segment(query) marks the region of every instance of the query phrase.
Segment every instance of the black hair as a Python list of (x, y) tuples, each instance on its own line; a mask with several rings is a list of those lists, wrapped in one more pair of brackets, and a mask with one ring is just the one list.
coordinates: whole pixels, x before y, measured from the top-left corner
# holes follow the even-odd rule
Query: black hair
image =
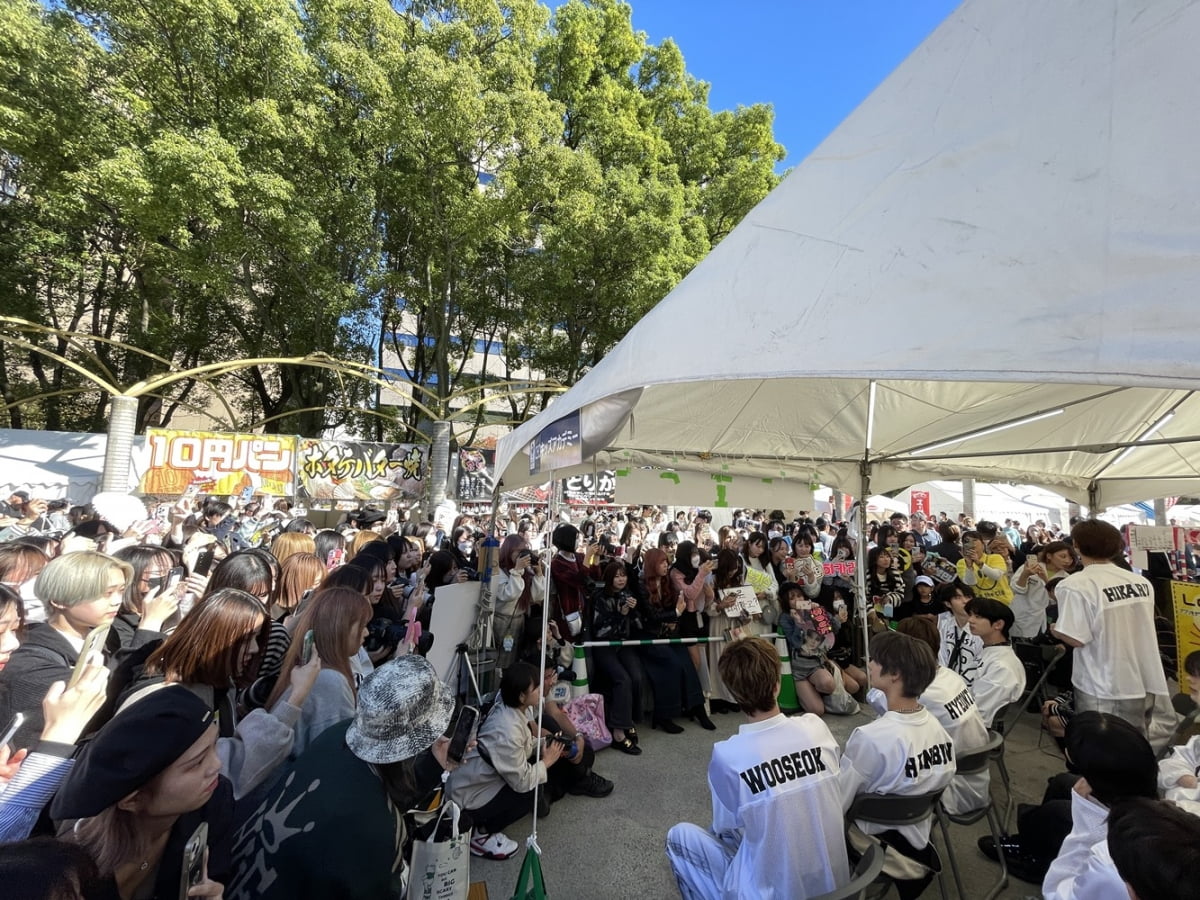
[(1185, 658), (1184, 663), (1184, 669), (1187, 674), (1196, 677), (1200, 677), (1200, 650), (1190, 652)]
[(502, 701), (506, 706), (516, 708), (520, 706), (520, 696), (541, 683), (541, 674), (535, 666), (527, 662), (519, 662), (513, 663), (505, 669), (501, 678), (499, 690)]
[(928, 644), (911, 636), (893, 631), (882, 631), (870, 640), (870, 656), (879, 665), (882, 675), (899, 675), (903, 686), (903, 697), (910, 699), (916, 699), (925, 691), (935, 678), (938, 664), (936, 657)]
[(1071, 542), (1080, 555), (1093, 559), (1110, 559), (1122, 554), (1124, 543), (1121, 533), (1115, 526), (1098, 519), (1087, 519), (1074, 524), (1071, 530)]
[(274, 574), (272, 567), (262, 555), (251, 550), (246, 550), (231, 554), (219, 562), (214, 569), (205, 592), (206, 597), (223, 588), (234, 588), (258, 597), (273, 593)]
[(699, 552), (697, 545), (691, 541), (680, 541), (676, 546), (675, 556), (672, 567), (679, 571), (683, 574), (685, 583), (691, 584), (698, 572), (697, 568), (692, 565), (692, 556)]
[(337, 587), (348, 588), (366, 596), (371, 594), (374, 577), (374, 569), (346, 563), (330, 572), (318, 586), (318, 590)]
[(970, 615), (977, 615), (993, 623), (999, 621), (1003, 622), (1002, 636), (1007, 640), (1015, 619), (1012, 609), (1001, 601), (985, 597), (975, 596), (967, 603), (966, 612)]
[(322, 562), (327, 562), (330, 552), (335, 549), (345, 549), (346, 544), (345, 537), (334, 529), (323, 529), (314, 534), (315, 553)]
[(1066, 727), (1065, 748), (1071, 770), (1086, 779), (1096, 800), (1110, 808), (1117, 801), (1133, 797), (1157, 798), (1157, 771), (1155, 754), (1148, 740), (1135, 726), (1117, 716), (1093, 711), (1085, 711), (1072, 716)]
[(1195, 877), (1200, 865), (1200, 818), (1168, 802), (1139, 797), (1122, 801), (1112, 808), (1107, 819), (1107, 848), (1119, 876), (1141, 900), (1189, 900), (1195, 896)]
[(214, 499), (209, 499), (204, 502), (201, 512), (202, 518), (206, 519), (213, 516), (224, 516), (232, 512), (232, 508), (230, 504), (226, 502)]
[(558, 550), (564, 552), (571, 553), (575, 552), (578, 539), (578, 530), (573, 525), (567, 524), (560, 524), (554, 531), (552, 537), (552, 545)]
[(28, 900), (57, 900), (64, 897), (93, 896), (98, 887), (99, 873), (97, 865), (90, 854), (79, 844), (46, 837), (38, 837), (22, 841), (0, 844), (0, 880), (6, 896)]
[(951, 600), (957, 592), (961, 591), (968, 600), (968, 604), (974, 597), (974, 590), (957, 578), (949, 583), (935, 585), (932, 596), (935, 602), (941, 603), (947, 611), (951, 610)]
[(431, 593), (435, 593), (437, 588), (446, 583), (445, 579), (451, 571), (458, 567), (458, 560), (452, 553), (446, 550), (437, 550), (429, 558), (429, 571), (426, 577), (426, 585)]
[(285, 528), (285, 532), (294, 532), (312, 534), (316, 531), (315, 525), (311, 521), (304, 518), (297, 518), (289, 522)]

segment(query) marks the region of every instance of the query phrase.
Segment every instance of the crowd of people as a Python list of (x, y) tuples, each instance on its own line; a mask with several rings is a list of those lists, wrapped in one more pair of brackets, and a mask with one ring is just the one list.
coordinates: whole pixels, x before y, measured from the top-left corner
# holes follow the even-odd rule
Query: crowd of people
[[(0, 724), (12, 723), (0, 752), (0, 887), (5, 896), (139, 898), (181, 895), (245, 897), (398, 897), (408, 848), (446, 796), (463, 808), (475, 857), (504, 860), (519, 848), (503, 829), (569, 794), (602, 799), (614, 785), (594, 770), (595, 752), (567, 709), (547, 697), (579, 641), (591, 642), (591, 670), (615, 750), (641, 756), (640, 723), (681, 735), (687, 720), (711, 732), (713, 715), (741, 711), (750, 719), (733, 738), (715, 745), (712, 764), (713, 828), (682, 826), (668, 836), (668, 854), (684, 897), (813, 895), (844, 882), (852, 856), (874, 839), (888, 845), (888, 873), (906, 897), (919, 895), (938, 865), (926, 824), (892, 830), (854, 821), (847, 850), (844, 818), (858, 794), (942, 792), (950, 812), (974, 810), (990, 790), (986, 773), (957, 774), (954, 760), (978, 747), (1026, 689), (1028, 665), (1051, 643), (1069, 648), (1071, 691), (1056, 699), (1047, 719), (1063, 723), (1067, 758), (1093, 789), (1062, 781), (1039, 809), (1022, 811), (1020, 834), (980, 848), (1040, 871), (1061, 897), (1097, 896), (1070, 887), (1118, 877), (1122, 856), (1096, 850), (1117, 827), (1190, 828), (1191, 819), (1162, 818), (1155, 788), (1132, 790), (1142, 772), (1127, 742), (1154, 737), (1154, 698), (1167, 695), (1148, 582), (1124, 566), (1120, 532), (1096, 519), (1076, 523), (1070, 532), (900, 515), (869, 527), (861, 596), (853, 570), (861, 540), (853, 521), (743, 509), (717, 529), (709, 512), (642, 507), (550, 519), (540, 511), (502, 510), (497, 520), (440, 513), (423, 522), (369, 507), (345, 514), (334, 528), (320, 528), (287, 502), (188, 495), (150, 506), (131, 496), (99, 493), (89, 505), (50, 504), (17, 491), (0, 505)], [(456, 701), (426, 659), (439, 588), (479, 580), (500, 676), (462, 759), (447, 755)], [(1167, 760), (1162, 786), (1173, 800), (1197, 789), (1191, 766), (1200, 748), (1189, 744)], [(877, 714), (840, 748), (820, 717), (856, 713), (865, 704)], [(801, 717), (780, 714), (778, 635), (786, 644)]]

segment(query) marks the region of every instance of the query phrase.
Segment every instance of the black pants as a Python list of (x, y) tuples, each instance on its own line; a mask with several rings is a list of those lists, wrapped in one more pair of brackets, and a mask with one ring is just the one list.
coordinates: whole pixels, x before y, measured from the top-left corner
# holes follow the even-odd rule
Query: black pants
[[(504, 782), (498, 794), (478, 809), (466, 811), (470, 821), (479, 832), (486, 834), (496, 833), (534, 812), (534, 791), (518, 792)], [(594, 753), (586, 744), (579, 759), (571, 761), (564, 757), (548, 768), (548, 782), (540, 787), (540, 791), (551, 801), (560, 799), (572, 785), (589, 774), (594, 760)]]
[(643, 647), (642, 663), (654, 687), (654, 714), (656, 719), (671, 718), (680, 715), (683, 710), (690, 709), (703, 703), (703, 693), (698, 674), (686, 647), (678, 644), (654, 645)]
[(1080, 776), (1072, 773), (1062, 773), (1048, 779), (1042, 804), (1032, 809), (1028, 809), (1017, 817), (1022, 850), (1050, 862), (1057, 857), (1062, 845), (1071, 832), (1073, 824), (1071, 812), (1071, 791)]
[(637, 647), (594, 647), (593, 659), (597, 667), (607, 677), (609, 684), (606, 708), (608, 727), (623, 730), (633, 727), (635, 714), (641, 711), (642, 693), (641, 688), (644, 671)]

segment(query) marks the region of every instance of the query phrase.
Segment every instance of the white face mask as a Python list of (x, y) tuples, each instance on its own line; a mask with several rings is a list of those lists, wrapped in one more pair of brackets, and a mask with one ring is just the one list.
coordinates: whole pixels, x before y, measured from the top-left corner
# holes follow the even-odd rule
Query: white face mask
[(457, 547), (462, 554), (469, 554), (473, 549), (473, 542), (467, 541), (459, 541)]
[(701, 562), (701, 558), (698, 554), (691, 556), (691, 564), (693, 568), (698, 568)]

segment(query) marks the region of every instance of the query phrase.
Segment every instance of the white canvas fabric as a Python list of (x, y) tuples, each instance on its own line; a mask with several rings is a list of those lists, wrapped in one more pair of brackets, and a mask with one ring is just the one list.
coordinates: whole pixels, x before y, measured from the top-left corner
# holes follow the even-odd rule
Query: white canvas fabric
[[(580, 409), (585, 461), (578, 471), (643, 465), (831, 485), (861, 496), (945, 476), (1040, 484), (1097, 507), (1194, 491), (1200, 481), (1200, 399), (1200, 359), (1191, 351), (1200, 321), (1200, 170), (1194, 165), (1200, 137), (1193, 96), (1200, 63), (1200, 6), (1180, 0), (967, 0), (588, 374), (544, 412), (499, 442), (496, 466), (507, 488), (546, 479), (528, 474), (527, 445), (541, 427)], [(1122, 448), (1162, 423), (1150, 440), (1172, 440), (1171, 446), (1142, 445), (1122, 459)], [(876, 383), (872, 441), (866, 443), (870, 382)], [(861, 492), (860, 464), (870, 457), (871, 492)], [(962, 437), (1043, 415), (1047, 417), (966, 440)]]

